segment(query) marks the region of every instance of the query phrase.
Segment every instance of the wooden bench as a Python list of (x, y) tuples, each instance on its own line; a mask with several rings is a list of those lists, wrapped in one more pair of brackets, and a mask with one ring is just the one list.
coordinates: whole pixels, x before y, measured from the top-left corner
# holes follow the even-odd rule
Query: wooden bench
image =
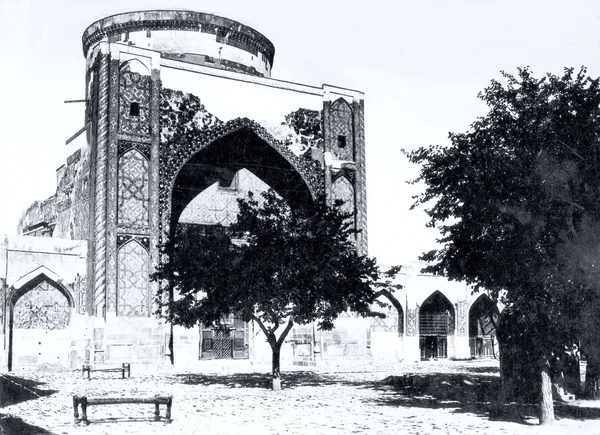
[(82, 372), (82, 376), (86, 376), (85, 375), (86, 370), (88, 374), (88, 380), (90, 380), (90, 372), (121, 372), (123, 380), (125, 378), (125, 374), (127, 371), (127, 377), (130, 378), (130, 363), (123, 363), (122, 368), (93, 368), (89, 365), (83, 365)]
[[(89, 425), (87, 414), (87, 407), (94, 405), (121, 404), (154, 404), (155, 406), (154, 421), (160, 421), (159, 405), (162, 404), (166, 405), (166, 410), (165, 423), (172, 423), (171, 416), (172, 396), (162, 396), (158, 395), (151, 397), (126, 397), (110, 398), (106, 397), (98, 398), (89, 398), (85, 396), (80, 396), (74, 395), (73, 399), (74, 415), (75, 423), (82, 421), (85, 425)], [(81, 404), (81, 421), (79, 418), (78, 408)]]

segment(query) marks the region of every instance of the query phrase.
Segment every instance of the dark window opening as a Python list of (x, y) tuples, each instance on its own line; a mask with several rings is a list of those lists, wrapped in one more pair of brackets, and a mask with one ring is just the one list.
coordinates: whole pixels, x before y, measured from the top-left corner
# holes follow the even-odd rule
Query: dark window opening
[(129, 114), (131, 116), (139, 116), (140, 112), (140, 108), (139, 103), (135, 102), (133, 102), (132, 104), (131, 102)]
[(149, 38), (151, 37), (151, 32), (152, 31), (148, 30), (146, 32), (146, 37)]
[(339, 135), (338, 138), (338, 147), (341, 148), (345, 148), (346, 146), (346, 136), (342, 135)]

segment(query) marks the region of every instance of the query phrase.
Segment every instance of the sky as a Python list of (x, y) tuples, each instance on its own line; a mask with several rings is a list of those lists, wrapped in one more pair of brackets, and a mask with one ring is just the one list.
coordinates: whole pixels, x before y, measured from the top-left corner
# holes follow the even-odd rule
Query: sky
[(499, 79), (501, 70), (514, 74), (518, 67), (529, 66), (535, 75), (560, 74), (564, 67), (587, 67), (589, 76), (600, 77), (600, 0), (371, 0), (367, 2), (330, 0), (272, 1), (94, 0), (0, 0), (0, 198), (0, 234), (15, 234), (20, 215), (33, 201), (46, 199), (56, 191), (56, 170), (72, 151), (64, 142), (84, 125), (84, 104), (64, 104), (63, 100), (84, 99), (85, 66), (80, 37), (90, 23), (112, 14), (137, 10), (160, 9), (185, 9), (211, 13), (236, 20), (259, 31), (273, 42), (276, 50), (272, 78), (319, 86), (325, 83), (363, 91), (365, 95), (369, 253), (383, 264), (404, 264), (436, 246), (437, 230), (425, 228), (426, 216), (422, 209), (410, 211), (411, 197), (423, 188), (405, 183), (418, 174), (418, 167), (409, 163), (400, 151), (433, 144), (448, 145), (448, 132), (465, 132), (477, 117), (486, 114), (486, 108), (476, 95), (494, 79)]

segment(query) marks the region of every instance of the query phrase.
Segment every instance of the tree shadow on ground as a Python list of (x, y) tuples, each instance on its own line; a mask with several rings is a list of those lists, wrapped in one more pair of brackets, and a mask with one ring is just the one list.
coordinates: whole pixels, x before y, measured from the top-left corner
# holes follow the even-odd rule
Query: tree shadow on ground
[(0, 397), (0, 407), (8, 406), (50, 395), (59, 392), (56, 390), (48, 390), (37, 388), (39, 385), (43, 385), (43, 383), (20, 377), (1, 374), (0, 377), (0, 391), (2, 391), (2, 395)]
[[(340, 374), (329, 374), (307, 371), (296, 371), (282, 374), (282, 389), (292, 389), (303, 386), (318, 387), (325, 387), (329, 385), (343, 385), (352, 387), (373, 389), (381, 393), (375, 401), (380, 406), (392, 406), (453, 409), (457, 413), (472, 413), (491, 420), (515, 422), (526, 425), (532, 424), (529, 420), (537, 418), (538, 412), (537, 404), (524, 404), (512, 403), (499, 406), (495, 404), (500, 388), (500, 381), (497, 368), (473, 367), (465, 373), (408, 374), (400, 376), (390, 376), (380, 381), (350, 380)], [(218, 385), (231, 388), (246, 388), (269, 389), (271, 385), (271, 375), (264, 372), (254, 372), (223, 375), (194, 373), (173, 375), (173, 382), (191, 385)], [(600, 419), (600, 408), (583, 407), (567, 403), (555, 402), (555, 414), (557, 419)]]
[[(377, 401), (379, 405), (386, 406), (420, 407), (425, 408), (452, 408), (456, 412), (472, 413), (492, 420), (516, 422), (523, 424), (531, 424), (527, 420), (538, 417), (538, 409), (537, 404), (523, 403), (512, 403), (500, 405), (496, 403), (500, 389), (500, 380), (498, 376), (474, 374), (408, 374), (401, 376), (391, 376), (379, 382), (375, 388), (384, 392)], [(555, 415), (557, 419), (600, 419), (600, 408), (583, 407), (565, 402), (555, 402)]]
[(12, 416), (0, 414), (0, 434), (5, 435), (52, 435), (53, 433), (43, 428), (26, 423), (22, 419)]
[[(191, 385), (220, 385), (232, 388), (254, 388), (267, 389), (271, 387), (272, 378), (270, 374), (263, 372), (256, 372), (252, 373), (240, 373), (225, 375), (203, 374), (179, 374), (173, 376), (175, 382)], [(331, 376), (308, 371), (296, 371), (282, 374), (282, 388), (287, 389), (291, 389), (301, 386), (322, 386), (336, 384), (340, 384), (358, 386), (362, 387), (367, 386), (375, 386), (376, 382), (365, 382), (367, 381), (354, 382), (341, 379)]]

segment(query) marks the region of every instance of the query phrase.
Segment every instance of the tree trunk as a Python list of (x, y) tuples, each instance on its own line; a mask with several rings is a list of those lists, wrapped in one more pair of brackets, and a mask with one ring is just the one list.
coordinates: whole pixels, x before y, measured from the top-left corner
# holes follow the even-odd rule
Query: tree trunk
[(173, 342), (173, 325), (171, 322), (170, 326), (169, 343), (168, 341), (169, 352), (169, 356), (171, 364), (174, 365), (174, 361)]
[(543, 364), (540, 368), (540, 380), (541, 384), (540, 405), (540, 413), (539, 417), (540, 425), (550, 424), (555, 421), (554, 414), (554, 410), (552, 394), (552, 385), (549, 368), (547, 364)]
[(596, 399), (600, 398), (600, 379), (599, 374), (594, 364), (589, 361), (586, 367), (585, 384), (585, 398), (597, 400)]
[(280, 356), (281, 346), (276, 344), (273, 346), (272, 344), (272, 388), (275, 392), (281, 390), (281, 381), (280, 360)]

